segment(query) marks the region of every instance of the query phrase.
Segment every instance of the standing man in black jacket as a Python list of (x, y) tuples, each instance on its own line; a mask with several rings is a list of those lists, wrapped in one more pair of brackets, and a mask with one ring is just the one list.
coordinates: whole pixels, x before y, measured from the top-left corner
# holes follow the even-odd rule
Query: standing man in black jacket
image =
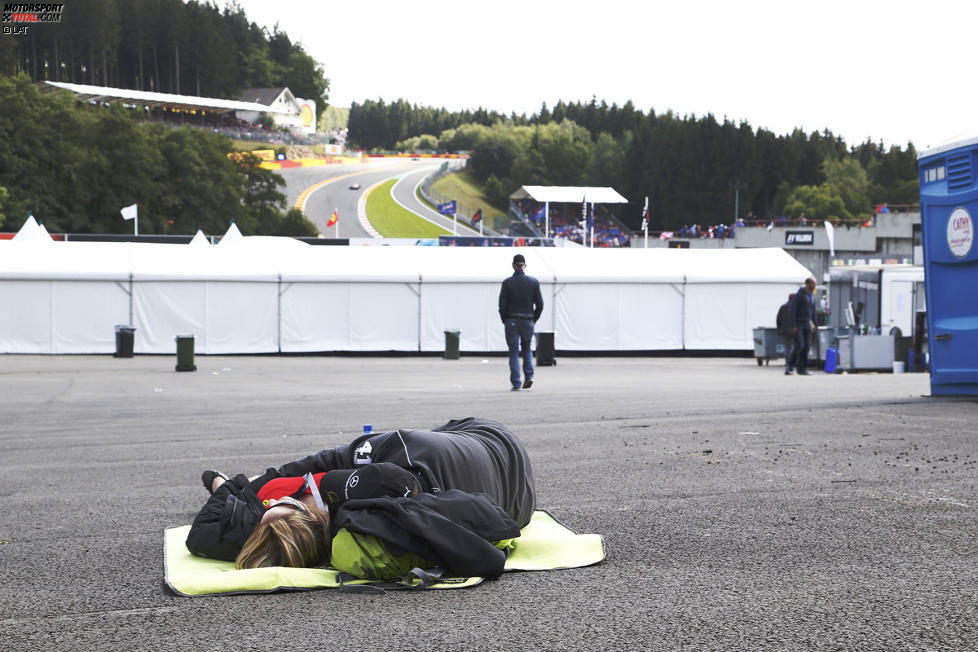
[(792, 367), (796, 366), (799, 375), (811, 375), (807, 368), (809, 351), (812, 340), (813, 329), (817, 331), (814, 297), (816, 282), (815, 277), (809, 277), (795, 295), (791, 302), (792, 314), (792, 332), (795, 338), (794, 347), (785, 372), (786, 376), (792, 374)]
[(788, 295), (787, 301), (779, 308), (776, 319), (776, 325), (777, 331), (782, 339), (784, 348), (785, 370), (790, 369), (791, 363), (792, 346), (794, 339), (794, 335), (792, 329), (794, 325), (791, 305), (794, 297), (793, 293)]
[[(526, 263), (523, 254), (515, 254), (512, 265), (515, 273), (502, 283), (499, 299), (499, 313), (505, 327), (505, 335), (509, 351), (510, 378), (512, 390), (528, 389), (532, 386), (534, 371), (531, 346), (535, 323), (542, 314), (543, 302), (538, 280), (525, 274)], [(522, 355), (523, 362), (523, 380), (521, 384), (519, 359)]]

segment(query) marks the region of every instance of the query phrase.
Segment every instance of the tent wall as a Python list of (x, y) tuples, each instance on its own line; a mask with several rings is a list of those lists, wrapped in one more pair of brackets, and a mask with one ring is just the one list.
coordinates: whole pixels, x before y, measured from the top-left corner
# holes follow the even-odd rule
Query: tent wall
[(350, 351), (418, 351), (418, 283), (389, 282), (385, 283), (364, 283), (340, 281), (330, 282), (287, 283), (282, 285), (281, 340), (281, 352)]
[(772, 327), (776, 325), (777, 310), (784, 302), (787, 294), (798, 289), (797, 284), (748, 284), (726, 283), (686, 284), (686, 300), (684, 304), (683, 334), (684, 348), (691, 350), (744, 350), (753, 348), (752, 330), (756, 327)]
[[(500, 280), (489, 283), (453, 283), (425, 282), (421, 284), (420, 313), (422, 328), (421, 350), (428, 352), (444, 351), (444, 330), (460, 330), (460, 350), (465, 351), (507, 351), (507, 346), (498, 308)], [(544, 310), (537, 324), (537, 330), (553, 330), (552, 284), (541, 282), (541, 293), (544, 298)]]
[(114, 325), (131, 323), (136, 329), (134, 352), (174, 354), (176, 335), (194, 334), (196, 351), (203, 354), (340, 351), (443, 351), (445, 330), (461, 330), (461, 351), (506, 351), (506, 346), (498, 312), (499, 288), (515, 252), (526, 254), (529, 272), (540, 280), (545, 306), (537, 331), (554, 331), (558, 351), (752, 350), (752, 328), (773, 325), (777, 309), (810, 273), (782, 250), (741, 250), (710, 252), (667, 250), (589, 250), (541, 248), (314, 247), (276, 238), (242, 238), (223, 247), (137, 244), (59, 243), (25, 248), (10, 242), (0, 244), (0, 353), (111, 353), (114, 349)]
[(114, 351), (115, 342), (114, 325), (127, 324), (129, 320), (129, 296), (118, 283), (109, 281), (21, 280), (0, 280), (0, 305), (5, 306), (0, 312), (0, 352), (33, 354), (42, 353), (100, 353)]
[(133, 325), (136, 329), (134, 351), (138, 353), (175, 353), (175, 337), (179, 335), (193, 335), (195, 339), (195, 351), (202, 354), (265, 353), (277, 351), (277, 285), (270, 283), (243, 283), (215, 281), (151, 281), (133, 283)]
[(682, 294), (671, 284), (582, 283), (578, 284), (558, 284), (555, 296), (555, 345), (559, 350), (580, 351), (675, 350), (683, 348), (681, 324), (682, 312)]

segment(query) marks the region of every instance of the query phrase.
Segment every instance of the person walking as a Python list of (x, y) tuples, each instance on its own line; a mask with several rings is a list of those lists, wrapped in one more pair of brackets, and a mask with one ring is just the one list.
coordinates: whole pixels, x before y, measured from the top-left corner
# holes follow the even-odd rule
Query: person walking
[(792, 332), (793, 325), (791, 308), (791, 304), (794, 294), (792, 293), (787, 296), (787, 301), (779, 308), (776, 319), (776, 325), (777, 331), (783, 341), (785, 366), (786, 370), (790, 368), (790, 361), (794, 336)]
[(814, 277), (809, 277), (805, 282), (804, 287), (800, 288), (791, 300), (792, 324), (792, 333), (794, 337), (794, 346), (785, 371), (785, 375), (791, 375), (795, 366), (799, 375), (811, 375), (807, 369), (809, 349), (811, 345), (813, 330), (817, 331), (819, 327), (815, 323), (815, 309), (814, 294), (816, 286), (816, 281)]
[[(505, 335), (509, 353), (510, 379), (512, 392), (532, 387), (534, 372), (531, 345), (534, 332), (534, 324), (540, 318), (543, 308), (543, 301), (538, 280), (525, 274), (526, 263), (523, 254), (515, 254), (512, 265), (514, 273), (502, 283), (499, 298), (499, 314), (505, 328)], [(522, 357), (523, 381), (520, 374), (520, 357)]]

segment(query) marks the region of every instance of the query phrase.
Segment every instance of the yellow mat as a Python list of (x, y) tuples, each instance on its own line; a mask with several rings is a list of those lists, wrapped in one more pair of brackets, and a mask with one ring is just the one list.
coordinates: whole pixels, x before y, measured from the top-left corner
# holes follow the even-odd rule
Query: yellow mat
[[(331, 569), (275, 567), (235, 570), (233, 563), (194, 556), (187, 549), (185, 543), (190, 525), (167, 528), (164, 533), (164, 567), (166, 584), (177, 594), (187, 596), (272, 592), (288, 590), (312, 590), (341, 587), (338, 571)], [(577, 534), (560, 523), (545, 511), (536, 511), (528, 525), (524, 528), (505, 564), (505, 571), (534, 571), (581, 567), (596, 564), (605, 558), (603, 538), (596, 534)], [(449, 589), (476, 586), (484, 580), (480, 577), (466, 578), (444, 578), (426, 588), (433, 589)], [(384, 584), (367, 580), (346, 580), (342, 586)]]

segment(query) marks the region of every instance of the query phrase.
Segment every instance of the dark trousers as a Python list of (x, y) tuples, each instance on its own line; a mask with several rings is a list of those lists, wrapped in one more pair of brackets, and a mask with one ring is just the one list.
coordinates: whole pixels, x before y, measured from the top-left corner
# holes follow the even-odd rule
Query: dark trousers
[(798, 327), (794, 340), (794, 346), (788, 363), (788, 367), (796, 367), (798, 371), (802, 371), (806, 369), (808, 365), (808, 357), (812, 339), (812, 328), (808, 328)]
[(513, 386), (518, 387), (522, 386), (519, 361), (521, 356), (523, 361), (523, 373), (526, 380), (532, 380), (534, 372), (531, 344), (534, 332), (534, 323), (532, 319), (512, 318), (505, 318), (505, 335), (509, 352), (510, 379)]

